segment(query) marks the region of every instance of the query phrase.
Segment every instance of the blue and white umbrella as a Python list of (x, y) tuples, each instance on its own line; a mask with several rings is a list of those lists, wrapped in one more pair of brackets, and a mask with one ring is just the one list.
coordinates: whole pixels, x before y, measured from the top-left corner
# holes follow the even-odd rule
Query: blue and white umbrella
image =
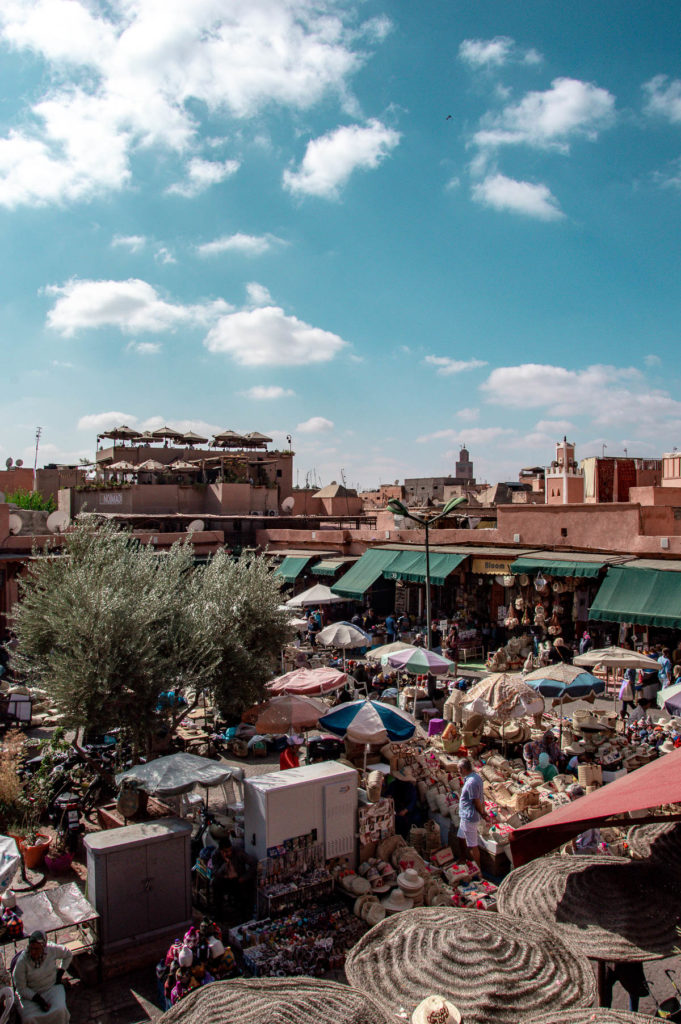
[(404, 741), (412, 737), (415, 731), (415, 720), (407, 713), (397, 708), (367, 699), (343, 704), (333, 709), (319, 720), (319, 727), (357, 743), (367, 744)]
[(603, 693), (605, 689), (605, 683), (581, 667), (564, 663), (560, 663), (535, 670), (523, 677), (523, 681), (533, 688), (543, 696), (561, 700), (561, 703)]

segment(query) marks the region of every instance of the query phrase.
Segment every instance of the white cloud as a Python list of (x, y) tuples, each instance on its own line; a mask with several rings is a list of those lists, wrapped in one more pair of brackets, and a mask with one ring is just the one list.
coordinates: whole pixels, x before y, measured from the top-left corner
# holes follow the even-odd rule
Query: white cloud
[(512, 38), (504, 36), (499, 36), (489, 40), (467, 39), (460, 44), (459, 51), (459, 58), (471, 67), (489, 69), (493, 67), (499, 67), (513, 60), (530, 65), (540, 63), (542, 59), (541, 55), (534, 49), (520, 50)]
[(188, 198), (193, 198), (213, 185), (218, 184), (234, 174), (239, 169), (240, 163), (235, 160), (227, 160), (222, 162), (210, 161), (199, 158), (193, 158), (189, 163), (187, 170), (187, 181), (170, 185), (165, 191), (169, 194), (175, 194)]
[(161, 354), (162, 346), (160, 342), (130, 342), (126, 347), (127, 350), (132, 351), (144, 356)]
[(474, 184), (472, 188), (472, 195), (475, 201), (497, 210), (518, 213), (546, 221), (562, 219), (564, 215), (559, 206), (558, 202), (545, 184), (519, 181), (498, 173), (487, 177), (481, 182)]
[(276, 244), (281, 244), (281, 240), (269, 234), (257, 236), (239, 233), (227, 236), (223, 236), (210, 242), (196, 246), (196, 253), (203, 257), (207, 257), (221, 254), (225, 252), (237, 252), (247, 256), (256, 256), (264, 254)]
[(681, 80), (675, 79), (670, 81), (666, 75), (658, 75), (643, 85), (643, 89), (647, 97), (646, 112), (652, 115), (661, 116), (673, 123), (681, 123)]
[[(227, 114), (239, 119), (253, 118), (269, 107), (308, 110), (333, 93), (350, 107), (349, 78), (368, 60), (370, 44), (380, 42), (389, 27), (385, 18), (358, 24), (355, 7), (336, 0), (314, 5), (305, 0), (291, 0), (286, 5), (267, 0), (192, 0), (146, 0), (100, 5), (101, 17), (90, 0), (7, 0), (0, 6), (0, 38), (14, 49), (38, 54), (47, 66), (39, 68), (50, 90), (32, 107), (20, 113), (19, 126), (0, 141), (0, 204), (9, 206), (84, 199), (126, 186), (131, 178), (131, 157), (143, 147), (162, 146), (191, 157), (204, 118)], [(209, 185), (230, 168), (201, 160), (190, 169), (189, 194)]]
[(458, 360), (447, 357), (440, 357), (432, 355), (425, 356), (424, 362), (429, 365), (436, 366), (438, 375), (448, 376), (475, 369), (486, 366), (488, 362), (479, 360), (474, 358), (469, 360)]
[(347, 344), (341, 337), (325, 330), (313, 327), (293, 316), (287, 316), (280, 307), (269, 306), (234, 313), (224, 316), (211, 328), (204, 343), (210, 352), (229, 354), (239, 365), (262, 366), (285, 365), (304, 365), (327, 362), (335, 357)]
[(275, 385), (255, 385), (243, 393), (247, 397), (256, 400), (274, 400), (285, 397), (291, 397), (296, 393), (292, 390)]
[(139, 235), (132, 235), (126, 236), (116, 235), (112, 238), (111, 245), (113, 248), (120, 247), (127, 248), (130, 252), (135, 253), (143, 249), (147, 240), (145, 236)]
[(137, 279), (122, 281), (96, 281), (72, 279), (62, 286), (48, 286), (45, 290), (47, 294), (57, 296), (57, 300), (47, 316), (47, 325), (65, 336), (73, 336), (78, 330), (114, 326), (125, 332), (140, 331), (156, 333), (171, 330), (181, 324), (208, 325), (232, 308), (224, 300), (188, 305), (174, 304), (161, 299), (155, 289), (147, 282)]
[(478, 420), (480, 415), (480, 410), (474, 407), (472, 408), (463, 408), (457, 411), (457, 416), (461, 418), (465, 418), (474, 421)]
[(285, 170), (283, 178), (285, 187), (294, 194), (313, 195), (326, 198), (337, 198), (341, 187), (345, 185), (355, 169), (375, 169), (400, 142), (400, 134), (374, 118), (365, 126), (357, 125), (345, 126), (309, 142), (302, 163), (297, 171)]
[(324, 417), (318, 416), (309, 419), (297, 425), (296, 429), (298, 433), (307, 434), (313, 434), (329, 432), (334, 429), (334, 423)]
[(582, 416), (601, 426), (636, 423), (639, 429), (659, 431), (659, 423), (681, 422), (681, 403), (661, 389), (647, 389), (643, 375), (637, 368), (593, 365), (580, 370), (569, 370), (563, 367), (546, 364), (523, 364), (515, 366), (501, 367), (494, 369), (480, 388), (490, 401), (512, 409), (548, 407), (557, 416), (571, 418)]
[(165, 246), (160, 246), (154, 255), (156, 261), (162, 264), (174, 264), (178, 262), (172, 252)]
[(658, 355), (650, 353), (652, 354), (647, 354), (644, 358), (644, 362), (646, 366), (650, 368), (660, 366), (662, 361)]
[(249, 282), (246, 286), (247, 296), (250, 304), (256, 306), (272, 305), (273, 301), (269, 291), (266, 287), (256, 282)]
[(525, 144), (539, 148), (554, 148), (568, 153), (570, 140), (575, 137), (584, 137), (591, 140), (596, 139), (600, 130), (612, 124), (615, 114), (615, 98), (606, 90), (590, 83), (568, 78), (556, 78), (546, 92), (534, 91), (527, 93), (519, 103), (509, 105), (497, 114), (488, 114), (481, 120), (482, 128), (474, 135), (474, 142), (480, 147), (486, 148), (512, 144)]
[(416, 441), (421, 444), (436, 440), (442, 440), (453, 441), (463, 445), (465, 439), (465, 445), (482, 444), (515, 434), (515, 431), (510, 428), (496, 427), (486, 427), (482, 428), (476, 427), (463, 427), (456, 430), (450, 429), (445, 429), (417, 437)]
[(94, 414), (88, 414), (81, 417), (78, 422), (78, 429), (92, 431), (101, 432), (123, 424), (130, 426), (135, 427), (137, 423), (137, 417), (129, 413), (113, 411)]
[(565, 434), (575, 429), (575, 425), (569, 420), (539, 420), (535, 426), (535, 430), (544, 433), (558, 434), (559, 433)]

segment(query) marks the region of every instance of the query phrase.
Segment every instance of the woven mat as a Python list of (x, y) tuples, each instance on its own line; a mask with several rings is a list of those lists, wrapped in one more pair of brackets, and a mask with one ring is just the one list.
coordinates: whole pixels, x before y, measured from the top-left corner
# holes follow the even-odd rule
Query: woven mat
[(163, 1024), (388, 1024), (389, 1018), (369, 998), (345, 985), (304, 977), (297, 978), (236, 980), (212, 983), (199, 989), (179, 1002), (160, 1018)]
[(635, 859), (642, 860), (647, 859), (666, 868), (681, 870), (681, 823), (676, 822), (635, 826), (630, 829), (627, 838), (630, 856)]
[(590, 1004), (595, 998), (595, 979), (588, 961), (555, 937), (549, 929), (537, 923), (530, 928), (506, 916), (483, 911), (433, 907), (402, 912), (374, 927), (351, 949), (346, 961), (346, 974), (352, 986), (372, 997), (386, 1012), (396, 1016), (405, 1010), (408, 1019), (418, 1003), (431, 994), (446, 995), (460, 1010), (465, 1024), (516, 1024), (520, 1019), (549, 1010)]
[(669, 877), (647, 863), (606, 856), (554, 857), (538, 859), (513, 871), (504, 879), (497, 893), (498, 907), (502, 913), (551, 925), (564, 941), (587, 957), (616, 961), (644, 961), (670, 955), (676, 943), (676, 927), (681, 919), (681, 894)]
[(651, 1024), (655, 1019), (659, 1023), (659, 1019), (632, 1012), (607, 1009), (598, 1007), (588, 1009), (551, 1012), (537, 1016), (523, 1022), (523, 1024)]

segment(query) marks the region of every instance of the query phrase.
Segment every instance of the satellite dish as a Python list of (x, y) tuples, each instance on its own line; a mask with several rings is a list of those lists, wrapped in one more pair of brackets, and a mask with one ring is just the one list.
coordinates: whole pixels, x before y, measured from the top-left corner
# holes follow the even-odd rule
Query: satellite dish
[(22, 528), (23, 522), (22, 517), (15, 513), (11, 513), (9, 517), (9, 526), (10, 534), (15, 535), (19, 534)]
[(199, 532), (203, 532), (205, 528), (204, 521), (200, 519), (196, 519), (189, 523), (187, 527), (187, 532), (190, 533)]
[(17, 459), (15, 464), (17, 468), (21, 468), (24, 464), (24, 460), (22, 459)]
[(295, 504), (295, 500), (293, 496), (288, 496), (281, 504), (281, 510), (285, 512), (289, 512), (293, 509)]
[(11, 468), (13, 464), (13, 459), (10, 457), (8, 457), (5, 464), (7, 469)]
[(63, 532), (69, 524), (70, 520), (69, 514), (63, 510), (57, 510), (49, 515), (46, 521), (46, 524), (49, 531), (53, 533), (59, 533)]

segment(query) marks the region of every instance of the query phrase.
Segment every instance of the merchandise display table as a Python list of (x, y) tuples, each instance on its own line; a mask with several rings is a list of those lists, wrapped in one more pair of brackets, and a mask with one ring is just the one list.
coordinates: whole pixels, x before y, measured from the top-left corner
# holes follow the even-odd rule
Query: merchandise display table
[[(17, 906), (21, 911), (25, 939), (35, 930), (41, 930), (61, 944), (66, 945), (74, 955), (89, 952), (99, 956), (98, 932), (99, 915), (75, 883), (67, 883), (55, 888), (25, 895), (16, 892)], [(11, 939), (2, 947), (3, 960), (7, 968), (21, 940)], [(13, 950), (7, 959), (9, 946)]]

